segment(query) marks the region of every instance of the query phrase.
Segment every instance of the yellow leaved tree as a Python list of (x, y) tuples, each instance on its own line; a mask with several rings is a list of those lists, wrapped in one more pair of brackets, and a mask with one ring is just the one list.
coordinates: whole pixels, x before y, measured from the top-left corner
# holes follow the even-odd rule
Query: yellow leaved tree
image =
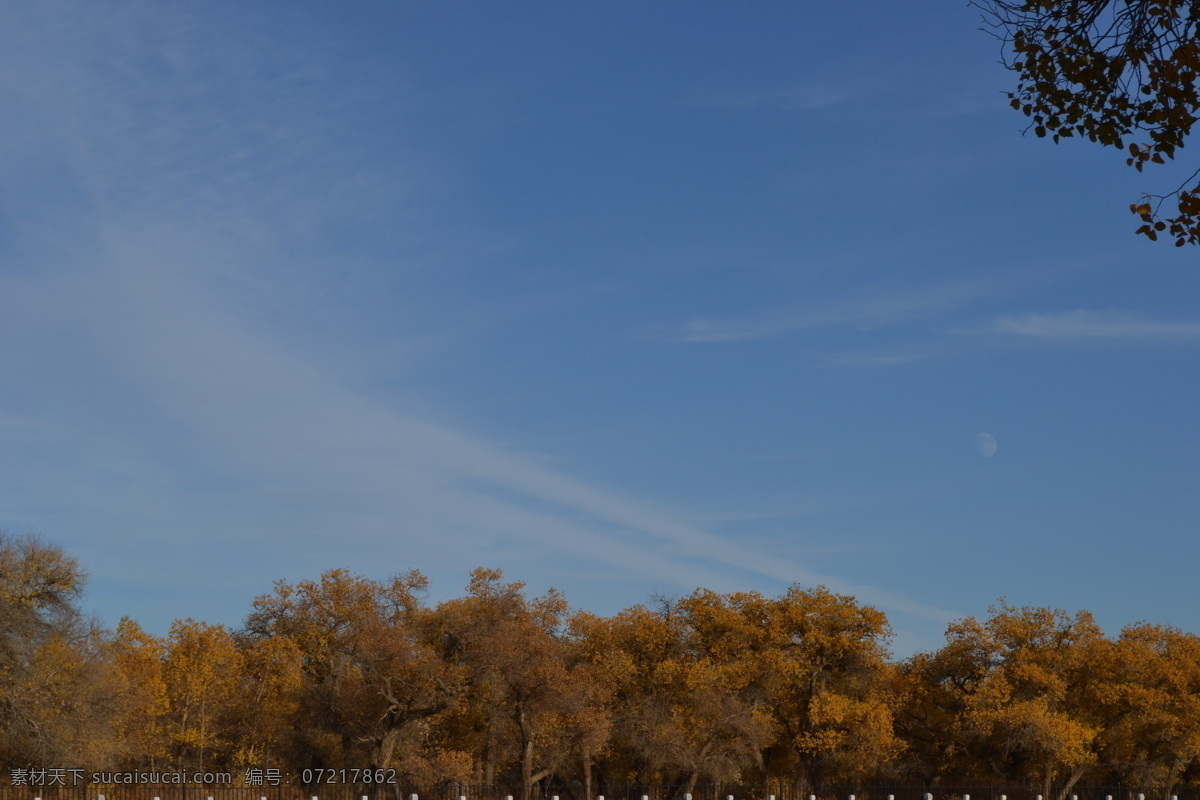
[(1141, 623), (1123, 629), (1115, 648), (1115, 660), (1108, 679), (1103, 699), (1109, 708), (1113, 722), (1108, 734), (1106, 755), (1125, 783), (1133, 785), (1161, 787), (1163, 800), (1167, 800), (1187, 769), (1200, 760), (1200, 637), (1171, 627)]
[(161, 638), (147, 633), (132, 619), (126, 617), (121, 619), (116, 630), (107, 644), (108, 658), (115, 672), (113, 738), (119, 745), (119, 759), (126, 767), (157, 766), (159, 761), (168, 755), (166, 724), (169, 704), (164, 671), (166, 644)]
[(11, 766), (66, 763), (101, 766), (114, 758), (110, 740), (103, 736), (111, 710), (109, 679), (111, 674), (104, 659), (102, 631), (80, 613), (77, 605), (85, 584), (85, 573), (75, 560), (58, 547), (46, 543), (34, 536), (11, 536), (0, 531), (0, 764)]
[[(456, 672), (445, 669), (430, 638), (429, 611), (420, 600), (428, 582), (418, 571), (403, 572), (382, 583), (339, 569), (325, 572), (318, 581), (277, 582), (273, 593), (258, 597), (246, 622), (247, 658), (265, 665), (294, 657), (301, 673), (264, 683), (269, 670), (257, 679), (258, 690), (272, 695), (279, 719), (285, 719), (291, 706), (298, 721), (294, 757), (307, 766), (351, 768), (367, 764), (377, 769), (395, 768), (403, 774), (422, 776), (427, 762), (427, 737), (429, 722), (447, 709), (457, 695)], [(259, 747), (272, 746), (272, 736), (262, 736)]]
[(580, 710), (575, 680), (584, 674), (572, 670), (568, 658), (567, 630), (568, 604), (554, 589), (541, 597), (527, 598), (521, 582), (504, 583), (501, 570), (479, 568), (472, 572), (467, 596), (440, 604), (436, 610), (436, 626), (444, 661), (451, 670), (458, 670), (465, 682), (451, 725), (458, 733), (459, 748), (476, 755), (477, 778), (490, 784), (505, 767), (514, 766), (520, 777), (523, 800), (529, 799), (534, 783), (566, 767), (571, 755), (570, 725), (584, 721), (570, 718)]
[(163, 673), (167, 701), (166, 728), (175, 764), (204, 770), (216, 764), (225, 765), (230, 762), (234, 747), (231, 719), (235, 712), (244, 661), (233, 635), (224, 626), (207, 624), (190, 619), (174, 621), (166, 640)]
[(1096, 694), (1102, 690), (1106, 663), (1112, 658), (1110, 645), (1087, 611), (1070, 616), (1060, 609), (1010, 606), (1002, 601), (983, 622), (970, 618), (951, 624), (947, 632), (949, 661), (962, 673), (950, 677), (949, 691), (958, 693), (957, 746), (971, 751), (977, 764), (986, 768), (988, 774), (975, 776), (1040, 781), (1043, 795), (1050, 796), (1052, 784), (1059, 785), (1058, 800), (1064, 799), (1088, 770), (1098, 762), (1106, 713)]

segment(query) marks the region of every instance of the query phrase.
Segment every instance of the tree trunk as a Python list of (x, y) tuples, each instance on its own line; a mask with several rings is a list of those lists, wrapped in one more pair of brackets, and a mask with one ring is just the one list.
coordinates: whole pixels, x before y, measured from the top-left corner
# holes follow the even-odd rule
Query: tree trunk
[(584, 785), (584, 795), (582, 800), (594, 800), (592, 785), (592, 760), (590, 751), (585, 748), (582, 754), (582, 758)]
[(532, 784), (533, 761), (534, 751), (534, 743), (531, 737), (528, 737), (524, 743), (522, 761), (522, 800), (530, 800)]
[(1065, 785), (1060, 791), (1056, 800), (1065, 800), (1075, 785), (1086, 772), (1086, 765), (1080, 765), (1073, 768)]
[(377, 741), (374, 757), (375, 764), (375, 768), (384, 770), (388, 769), (395, 752), (399, 739), (399, 731), (393, 728), (386, 731), (382, 737)]
[(494, 784), (495, 772), (495, 767), (492, 756), (492, 749), (491, 734), (489, 729), (489, 734), (485, 746), (483, 756), (484, 763), (483, 774), (484, 784), (490, 787)]

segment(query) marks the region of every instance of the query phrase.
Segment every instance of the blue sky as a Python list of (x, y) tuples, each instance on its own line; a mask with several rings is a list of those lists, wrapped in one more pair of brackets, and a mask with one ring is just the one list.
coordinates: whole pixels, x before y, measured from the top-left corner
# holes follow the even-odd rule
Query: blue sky
[(46, 2), (7, 9), (0, 54), (0, 529), (37, 533), (73, 552), (92, 574), (86, 603), (109, 625), (126, 613), (158, 633), (183, 616), (236, 626), (275, 579), (300, 580), (343, 566), (375, 578), (416, 567), (433, 579), (432, 600), (459, 595), (473, 566), (496, 566), (537, 592), (557, 585), (576, 606), (607, 614), (661, 592), (760, 590), (821, 583), (887, 611), (898, 655), (938, 646), (948, 620), (983, 613), (995, 600), (1092, 610), (1110, 633), (1141, 618), (1200, 631), (1195, 595), (1200, 328), (1197, 252), (1135, 238), (1127, 203), (1170, 188), (1179, 172), (1133, 173), (1115, 152), (1028, 137), (1002, 94), (1013, 83), (973, 9), (943, 2), (852, 4), (118, 3)]

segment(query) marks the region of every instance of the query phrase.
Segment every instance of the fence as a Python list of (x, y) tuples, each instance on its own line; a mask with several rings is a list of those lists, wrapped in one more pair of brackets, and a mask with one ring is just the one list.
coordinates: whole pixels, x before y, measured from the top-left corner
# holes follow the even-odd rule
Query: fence
[[(240, 786), (219, 779), (223, 773), (214, 773), (214, 781), (202, 784), (98, 784), (80, 780), (35, 784), (0, 783), (0, 800), (512, 800), (521, 798), (520, 785), (481, 785), (449, 781), (433, 786), (416, 786), (398, 783), (331, 784), (307, 787), (280, 781), (278, 785)], [(542, 782), (533, 787), (532, 800), (1058, 800), (1058, 786), (1043, 798), (1040, 788), (1001, 785), (958, 787), (934, 786), (827, 786), (800, 792), (790, 785), (697, 785), (689, 794), (683, 786), (599, 783), (594, 789), (595, 797), (584, 798), (579, 783)], [(1073, 788), (1064, 800), (1200, 800), (1200, 787), (1182, 786), (1167, 790), (1162, 787), (1082, 786)]]

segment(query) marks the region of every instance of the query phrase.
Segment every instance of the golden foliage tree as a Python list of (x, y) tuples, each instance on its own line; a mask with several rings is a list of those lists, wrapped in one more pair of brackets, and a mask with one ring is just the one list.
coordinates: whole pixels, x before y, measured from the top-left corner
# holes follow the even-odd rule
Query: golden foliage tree
[(503, 583), (501, 571), (479, 568), (472, 572), (467, 596), (441, 604), (437, 610), (438, 629), (448, 663), (461, 669), (466, 681), (457, 725), (475, 739), (468, 748), (481, 755), (481, 779), (491, 783), (499, 769), (515, 761), (519, 770), (523, 800), (528, 800), (534, 783), (554, 773), (569, 758), (570, 750), (563, 735), (574, 708), (572, 678), (583, 675), (570, 672), (564, 633), (569, 611), (565, 599), (554, 590), (536, 599), (526, 598), (522, 582)]
[[(445, 669), (429, 639), (428, 611), (419, 601), (428, 581), (417, 571), (399, 574), (384, 584), (339, 569), (325, 572), (318, 581), (277, 582), (274, 593), (257, 598), (246, 626), (248, 637), (263, 642), (281, 640), (278, 647), (295, 654), (303, 677), (297, 713), (305, 720), (305, 740), (298, 743), (305, 766), (360, 767), (365, 763), (377, 769), (419, 770), (429, 720), (448, 708), (457, 690), (453, 672)], [(290, 690), (278, 685), (272, 690), (282, 703)]]
[(782, 596), (764, 599), (753, 593), (733, 595), (733, 603), (762, 630), (763, 642), (757, 663), (780, 738), (772, 749), (777, 772), (784, 772), (801, 788), (832, 778), (857, 781), (877, 771), (901, 752), (904, 744), (894, 735), (892, 699), (887, 692), (886, 643), (892, 634), (884, 614), (873, 607), (858, 604), (853, 597), (835, 594), (820, 586), (809, 590), (795, 584)]
[(241, 637), (236, 641), (242, 656), (243, 671), (237, 692), (238, 702), (231, 716), (234, 742), (233, 764), (243, 767), (281, 767), (291, 746), (304, 688), (301, 651), (293, 640), (285, 636), (263, 638)]
[(163, 673), (167, 701), (166, 728), (176, 763), (204, 770), (214, 761), (228, 765), (234, 748), (231, 719), (237, 707), (237, 694), (245, 663), (232, 634), (223, 626), (207, 624), (190, 619), (174, 621), (167, 637)]
[(108, 742), (101, 736), (108, 710), (108, 672), (101, 648), (101, 631), (81, 614), (76, 605), (85, 585), (85, 572), (66, 552), (33, 536), (11, 536), (0, 532), (0, 761), (11, 764), (68, 762), (99, 765), (112, 757)]
[(1112, 725), (1107, 737), (1107, 758), (1122, 779), (1135, 785), (1162, 787), (1163, 800), (1169, 800), (1172, 789), (1187, 769), (1200, 758), (1200, 637), (1171, 627), (1141, 623), (1123, 630), (1115, 648), (1115, 659), (1110, 669), (1103, 698), (1111, 711)]
[(802, 793), (840, 781), (1024, 782), (1063, 799), (1087, 776), (1161, 790), (1167, 800), (1174, 785), (1194, 780), (1200, 763), (1200, 636), (1144, 622), (1106, 638), (1088, 613), (998, 604), (986, 619), (967, 618), (950, 624), (944, 647), (891, 664), (886, 648), (890, 631), (883, 613), (825, 589), (794, 586), (780, 596), (698, 590), (681, 599), (660, 598), (607, 617), (571, 610), (558, 592), (532, 598), (497, 570), (476, 569), (465, 596), (429, 608), (421, 602), (426, 579), (412, 571), (380, 583), (338, 569), (260, 596), (240, 633), (192, 620), (177, 620), (166, 637), (153, 636), (126, 618), (109, 634), (82, 617), (76, 606), (84, 574), (68, 555), (33, 538), (0, 536), (0, 763), (6, 766), (50, 765), (203, 768), (274, 766), (296, 773), (308, 767), (395, 768), (406, 782), (427, 787), (447, 779), (523, 785), (523, 800), (544, 780), (586, 799), (628, 782), (669, 784), (693, 792), (705, 781), (788, 785)]
[(1059, 800), (1066, 796), (1089, 768), (1097, 764), (1104, 715), (1095, 693), (1109, 652), (1105, 638), (1088, 613), (1080, 611), (1073, 617), (1058, 609), (1031, 607), (1016, 608), (1003, 602), (991, 609), (991, 617), (981, 622), (972, 617), (952, 624), (947, 631), (949, 662), (963, 671), (955, 687), (960, 693), (959, 744), (987, 765), (993, 777), (1039, 781), (1047, 797), (1054, 782), (1060, 784)]
[(126, 617), (121, 619), (115, 632), (107, 644), (107, 654), (115, 674), (114, 713), (112, 723), (114, 739), (118, 744), (118, 760), (128, 766), (155, 766), (159, 760), (168, 755), (166, 724), (169, 705), (164, 669), (166, 645), (161, 638), (148, 634), (132, 619)]
[(656, 610), (639, 605), (622, 612), (605, 624), (592, 626), (590, 646), (596, 664), (607, 670), (615, 681), (615, 727), (623, 731), (622, 740), (615, 743), (621, 754), (613, 766), (623, 774), (639, 774), (643, 780), (665, 783), (683, 782), (690, 792), (700, 780), (721, 781), (737, 780), (743, 769), (751, 766), (768, 728), (753, 702), (742, 695), (748, 677), (732, 660), (708, 651), (691, 624), (684, 602), (658, 597)]

